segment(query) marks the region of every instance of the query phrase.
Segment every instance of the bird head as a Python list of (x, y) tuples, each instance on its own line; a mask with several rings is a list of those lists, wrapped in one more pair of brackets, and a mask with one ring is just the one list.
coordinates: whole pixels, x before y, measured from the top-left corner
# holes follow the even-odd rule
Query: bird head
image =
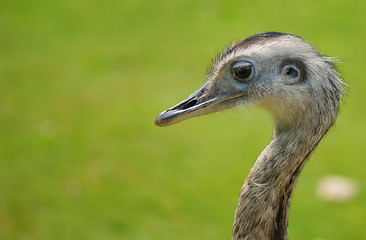
[(320, 113), (329, 112), (335, 117), (338, 111), (339, 101), (343, 92), (343, 84), (328, 58), (323, 57), (310, 45), (297, 36), (278, 32), (265, 32), (250, 37), (226, 49), (214, 61), (208, 74), (207, 81), (203, 86), (180, 103), (158, 115), (154, 123), (159, 126), (168, 126), (190, 118), (231, 108), (240, 105), (254, 104), (263, 107), (272, 114), (276, 122), (283, 124), (288, 124), (300, 121), (305, 113), (314, 109)]

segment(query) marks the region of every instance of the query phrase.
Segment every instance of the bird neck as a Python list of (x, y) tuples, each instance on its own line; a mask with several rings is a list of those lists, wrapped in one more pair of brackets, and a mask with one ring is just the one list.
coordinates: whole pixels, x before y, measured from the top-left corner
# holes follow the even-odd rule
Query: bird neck
[(314, 124), (311, 128), (307, 122), (303, 126), (299, 125), (296, 127), (284, 128), (278, 125), (275, 126), (273, 137), (270, 143), (261, 154), (258, 158), (250, 172), (241, 190), (238, 204), (235, 215), (233, 231), (233, 240), (253, 240), (257, 239), (266, 240), (287, 240), (288, 213), (293, 190), (299, 175), (306, 161), (328, 129), (332, 123), (321, 126)]

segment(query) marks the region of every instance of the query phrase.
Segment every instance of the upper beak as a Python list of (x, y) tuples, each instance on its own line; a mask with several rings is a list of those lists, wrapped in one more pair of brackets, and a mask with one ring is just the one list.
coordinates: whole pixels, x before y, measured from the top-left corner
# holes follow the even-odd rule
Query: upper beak
[(222, 103), (242, 95), (237, 93), (228, 95), (226, 94), (219, 94), (219, 96), (215, 96), (215, 94), (212, 94), (212, 89), (209, 88), (209, 82), (208, 82), (202, 86), (202, 87), (192, 94), (187, 98), (178, 104), (173, 107), (166, 110), (159, 114), (155, 120), (155, 125), (162, 127), (171, 125), (187, 119), (206, 114), (222, 110), (230, 107)]

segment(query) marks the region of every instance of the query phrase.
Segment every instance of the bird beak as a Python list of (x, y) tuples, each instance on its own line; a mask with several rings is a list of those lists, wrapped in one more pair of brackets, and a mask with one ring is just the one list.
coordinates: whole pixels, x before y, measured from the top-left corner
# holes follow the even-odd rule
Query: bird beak
[(213, 94), (212, 87), (209, 86), (211, 82), (208, 82), (202, 86), (202, 87), (192, 94), (187, 98), (178, 104), (171, 108), (160, 113), (155, 120), (155, 125), (162, 127), (171, 125), (190, 118), (215, 112), (226, 109), (232, 107), (230, 104), (223, 104), (234, 98), (236, 98), (243, 94), (225, 94), (225, 92), (221, 92), (220, 94)]

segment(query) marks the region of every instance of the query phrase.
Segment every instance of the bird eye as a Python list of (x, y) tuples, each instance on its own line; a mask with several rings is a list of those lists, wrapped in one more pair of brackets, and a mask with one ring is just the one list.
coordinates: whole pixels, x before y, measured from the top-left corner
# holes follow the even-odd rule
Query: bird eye
[(242, 82), (245, 82), (249, 81), (252, 76), (252, 65), (248, 62), (236, 62), (232, 67), (232, 74), (235, 79)]

